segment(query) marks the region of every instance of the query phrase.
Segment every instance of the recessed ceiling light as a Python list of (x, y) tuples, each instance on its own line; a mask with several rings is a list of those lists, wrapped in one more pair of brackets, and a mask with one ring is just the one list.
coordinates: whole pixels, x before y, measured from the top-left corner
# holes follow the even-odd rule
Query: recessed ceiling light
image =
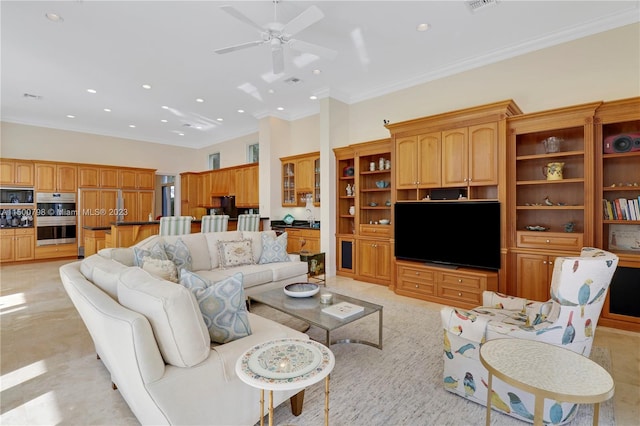
[(144, 84), (141, 86), (145, 89), (151, 89), (152, 86), (148, 84)]
[(319, 69), (315, 69), (311, 72), (315, 75), (317, 75), (321, 74), (322, 71)]
[(98, 92), (94, 89), (87, 89), (87, 92), (93, 94), (97, 93)]
[(179, 136), (183, 136), (186, 134), (182, 133), (178, 133)]
[(71, 119), (75, 118), (75, 116), (70, 114), (68, 115), (66, 115), (66, 117)]
[(222, 118), (217, 118), (216, 120), (220, 122), (224, 121), (224, 119)]
[(196, 102), (201, 103), (205, 102), (204, 101), (204, 99), (200, 98), (196, 98)]
[(268, 89), (268, 93), (270, 94), (274, 94), (276, 92), (272, 89)]
[(134, 128), (137, 126), (133, 124), (130, 124), (129, 126), (130, 128)]
[(164, 119), (159, 120), (163, 123), (168, 123), (168, 120)]
[(169, 107), (167, 106), (163, 106), (160, 108), (165, 109), (169, 109)]
[(107, 112), (111, 112), (112, 110), (108, 108), (104, 108), (103, 111)]
[(285, 109), (282, 107), (277, 107), (278, 112), (279, 111), (283, 111)]
[(63, 17), (55, 13), (51, 12), (45, 14), (45, 17), (49, 20), (53, 22), (58, 22), (60, 23), (64, 21)]
[(416, 28), (417, 31), (422, 32), (427, 31), (430, 27), (430, 25), (426, 23), (420, 23), (422, 24), (418, 24)]
[(238, 109), (237, 112), (239, 113), (243, 113), (246, 112), (242, 109)]
[(312, 95), (308, 98), (312, 100), (317, 100), (317, 96), (313, 95)]

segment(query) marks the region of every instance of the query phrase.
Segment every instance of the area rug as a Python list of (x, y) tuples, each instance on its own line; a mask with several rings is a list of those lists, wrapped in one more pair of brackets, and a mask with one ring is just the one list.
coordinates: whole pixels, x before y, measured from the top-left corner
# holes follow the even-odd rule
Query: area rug
[[(485, 407), (445, 391), (442, 385), (442, 334), (439, 310), (367, 297), (368, 301), (384, 305), (383, 350), (356, 343), (331, 345), (337, 362), (330, 376), (330, 409), (329, 424), (333, 426), (361, 426), (472, 425), (484, 424), (486, 411)], [(274, 412), (274, 425), (316, 426), (324, 423), (324, 381), (306, 388), (302, 415), (293, 417), (288, 403), (282, 404)], [(377, 315), (371, 315), (332, 332), (332, 339), (354, 338), (377, 341)], [(295, 329), (305, 329), (307, 324), (264, 305), (252, 304), (252, 312), (285, 324)], [(613, 399), (600, 405), (600, 425), (615, 425)], [(592, 425), (593, 405), (581, 405), (572, 425)], [(611, 372), (611, 363), (608, 349), (593, 347), (590, 357)], [(492, 411), (491, 425), (528, 425), (512, 417)], [(312, 326), (305, 332), (314, 339), (324, 343), (325, 331)], [(357, 297), (343, 289), (331, 291)]]

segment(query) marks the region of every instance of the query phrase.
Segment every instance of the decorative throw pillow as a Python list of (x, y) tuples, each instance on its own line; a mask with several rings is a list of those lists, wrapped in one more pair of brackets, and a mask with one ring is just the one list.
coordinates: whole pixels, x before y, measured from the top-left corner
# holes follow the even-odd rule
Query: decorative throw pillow
[(226, 343), (251, 334), (251, 330), (248, 315), (246, 308), (243, 286), (243, 277), (241, 273), (237, 273), (230, 277), (218, 282), (214, 283), (192, 272), (182, 269), (180, 275), (180, 283), (192, 291), (200, 308), (212, 342), (221, 343)]
[(288, 234), (285, 232), (274, 238), (274, 237), (265, 233), (262, 234), (262, 253), (258, 263), (262, 264), (280, 262), (286, 262), (290, 260), (287, 251), (287, 246)]
[(134, 266), (142, 267), (144, 262), (143, 261), (144, 257), (150, 257), (156, 259), (164, 260), (168, 260), (168, 258), (162, 243), (158, 242), (153, 246), (149, 249), (147, 249), (136, 247), (133, 248), (134, 256)]
[(192, 270), (192, 258), (188, 247), (181, 238), (178, 238), (174, 244), (166, 243), (164, 245), (164, 249), (169, 260), (173, 261), (177, 269), (177, 270), (186, 269), (190, 271)]
[(178, 282), (178, 277), (177, 270), (176, 266), (173, 261), (169, 260), (165, 260), (157, 259), (147, 256), (143, 257), (143, 264), (142, 269), (159, 278), (176, 283)]
[(255, 263), (253, 257), (251, 240), (241, 240), (237, 241), (221, 241), (218, 243), (220, 262), (220, 268), (226, 268)]

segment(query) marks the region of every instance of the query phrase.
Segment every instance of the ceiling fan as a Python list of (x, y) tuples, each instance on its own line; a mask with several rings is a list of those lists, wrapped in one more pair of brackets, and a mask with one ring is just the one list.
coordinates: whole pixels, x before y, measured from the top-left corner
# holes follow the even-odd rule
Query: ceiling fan
[(284, 58), (283, 47), (287, 46), (295, 50), (330, 59), (334, 58), (337, 52), (331, 49), (292, 38), (296, 34), (322, 19), (325, 15), (317, 6), (311, 6), (287, 23), (283, 24), (277, 21), (277, 6), (278, 0), (274, 0), (274, 22), (261, 26), (230, 5), (220, 6), (224, 11), (240, 21), (258, 30), (262, 39), (214, 50), (216, 54), (223, 54), (259, 45), (266, 44), (271, 46), (273, 69), (273, 74), (281, 74), (284, 70)]

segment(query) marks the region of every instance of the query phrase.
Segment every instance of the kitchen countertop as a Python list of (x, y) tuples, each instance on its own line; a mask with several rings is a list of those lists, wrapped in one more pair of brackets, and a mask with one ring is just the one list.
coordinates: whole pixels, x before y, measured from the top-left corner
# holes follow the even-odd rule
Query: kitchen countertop
[(271, 228), (284, 229), (288, 228), (305, 229), (312, 229), (320, 230), (320, 222), (318, 221), (315, 222), (315, 226), (312, 228), (307, 220), (295, 220), (291, 225), (287, 225), (284, 221), (280, 220), (276, 221), (271, 221)]

